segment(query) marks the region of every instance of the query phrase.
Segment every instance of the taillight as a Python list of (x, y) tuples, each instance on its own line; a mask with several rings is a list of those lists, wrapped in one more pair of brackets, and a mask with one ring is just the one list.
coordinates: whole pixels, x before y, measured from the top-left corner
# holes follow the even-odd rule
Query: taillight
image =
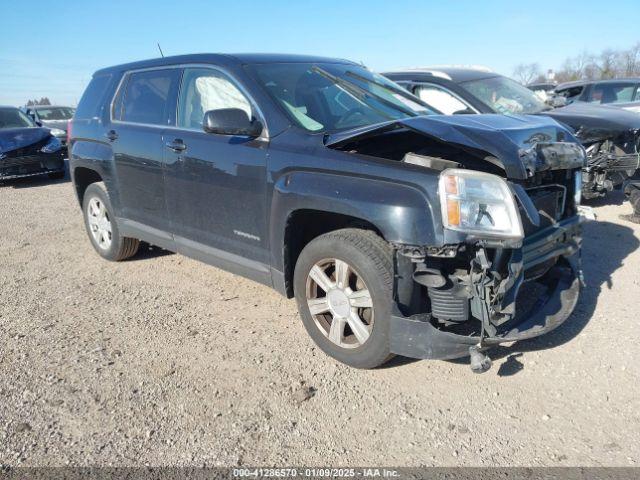
[(72, 120), (70, 119), (67, 124), (67, 145), (70, 145), (70, 143), (72, 132)]

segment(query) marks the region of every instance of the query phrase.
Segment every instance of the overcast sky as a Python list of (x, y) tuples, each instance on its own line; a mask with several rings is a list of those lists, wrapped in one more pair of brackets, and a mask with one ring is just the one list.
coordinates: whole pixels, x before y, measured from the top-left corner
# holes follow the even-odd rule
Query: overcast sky
[(112, 1), (66, 0), (57, 2), (0, 0), (0, 104), (21, 105), (31, 98), (48, 97), (57, 104), (76, 104), (93, 72), (101, 67), (159, 56), (156, 41), (160, 43), (166, 55), (208, 52), (266, 52), (310, 54), (341, 57), (361, 62), (378, 71), (397, 67), (433, 64), (482, 64), (509, 76), (518, 63), (538, 62), (545, 68), (559, 68), (566, 57), (576, 55), (586, 50), (597, 53), (606, 48), (627, 48), (640, 40), (640, 4), (638, 0), (576, 1), (399, 1), (367, 0), (285, 1), (281, 0), (203, 1), (120, 0)]

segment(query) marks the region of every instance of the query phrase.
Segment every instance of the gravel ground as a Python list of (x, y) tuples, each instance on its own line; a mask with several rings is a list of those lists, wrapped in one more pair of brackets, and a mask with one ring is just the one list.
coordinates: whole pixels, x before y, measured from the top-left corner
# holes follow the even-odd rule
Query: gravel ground
[(360, 372), (336, 363), (314, 347), (298, 319), (295, 303), (260, 285), (175, 254), (152, 249), (125, 263), (108, 263), (92, 252), (69, 181), (28, 180), (9, 182), (0, 189), (0, 465), (155, 465), (391, 465), (484, 466), (640, 465), (639, 367), (632, 359), (640, 356), (638, 342), (639, 252), (640, 227), (618, 218), (630, 210), (619, 195), (595, 204), (599, 222), (587, 224), (584, 263), (587, 285), (576, 312), (561, 328), (542, 338), (493, 351), (494, 367), (484, 375), (473, 375), (466, 362), (394, 360), (388, 368)]

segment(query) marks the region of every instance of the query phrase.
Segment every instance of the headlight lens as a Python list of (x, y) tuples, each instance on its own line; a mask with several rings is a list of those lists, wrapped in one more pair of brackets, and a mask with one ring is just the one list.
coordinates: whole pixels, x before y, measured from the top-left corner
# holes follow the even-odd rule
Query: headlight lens
[(56, 128), (52, 128), (51, 127), (50, 132), (53, 136), (60, 137), (64, 137), (66, 136), (66, 132), (64, 130)]
[(523, 238), (523, 228), (514, 197), (507, 183), (501, 178), (494, 175), (481, 172), (457, 169), (449, 169), (442, 172), (439, 181), (439, 194), (442, 207), (443, 225), (448, 229), (482, 236), (515, 239)]
[(51, 137), (47, 144), (43, 146), (40, 150), (43, 153), (53, 153), (59, 151), (62, 147), (62, 145), (59, 139), (55, 137)]

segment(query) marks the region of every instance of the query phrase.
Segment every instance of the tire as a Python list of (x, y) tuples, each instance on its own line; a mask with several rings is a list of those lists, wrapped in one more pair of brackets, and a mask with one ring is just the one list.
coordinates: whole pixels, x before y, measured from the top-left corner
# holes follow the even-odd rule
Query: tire
[[(90, 240), (95, 250), (104, 258), (111, 261), (121, 261), (131, 257), (137, 252), (140, 243), (138, 239), (124, 237), (120, 235), (112, 206), (105, 186), (103, 182), (98, 182), (89, 185), (86, 190), (83, 197), (83, 214), (85, 226)], [(95, 220), (99, 217), (91, 214), (96, 211), (96, 207), (104, 208), (105, 216), (103, 220)], [(100, 233), (95, 234), (93, 227), (100, 221)], [(110, 229), (109, 235), (108, 233), (107, 224)]]
[(633, 188), (630, 194), (629, 199), (631, 205), (635, 216), (640, 216), (640, 190), (636, 188)]
[[(306, 245), (298, 257), (294, 273), (294, 291), (302, 321), (308, 333), (321, 350), (338, 361), (355, 368), (368, 369), (378, 367), (393, 357), (389, 345), (389, 332), (393, 287), (393, 271), (392, 250), (386, 242), (372, 231), (356, 229), (342, 229), (319, 236)], [(318, 269), (327, 275), (325, 279), (330, 281), (326, 290), (320, 288), (321, 282), (316, 282)], [(372, 305), (364, 308), (354, 307), (354, 297), (368, 291), (362, 305)], [(347, 280), (342, 283), (338, 281), (338, 266), (347, 263), (347, 273), (339, 277)], [(319, 314), (312, 314), (309, 299), (316, 310), (329, 309)], [(343, 334), (332, 334), (332, 326), (337, 320), (336, 331), (343, 330)], [(342, 291), (331, 297), (329, 291), (340, 290), (340, 285), (346, 285)], [(362, 325), (368, 330), (368, 336), (363, 342)], [(340, 325), (347, 325), (341, 330)], [(363, 325), (357, 323), (358, 318)]]

